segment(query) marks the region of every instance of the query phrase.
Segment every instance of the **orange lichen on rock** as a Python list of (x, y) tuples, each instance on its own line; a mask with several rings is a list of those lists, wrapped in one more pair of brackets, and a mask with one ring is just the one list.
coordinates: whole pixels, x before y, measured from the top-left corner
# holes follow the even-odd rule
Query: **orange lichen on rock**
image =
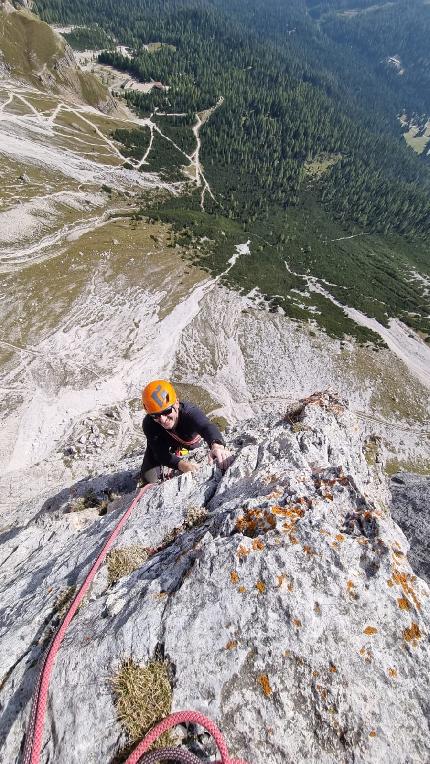
[(286, 507), (274, 506), (271, 508), (271, 512), (276, 515), (282, 517), (296, 518), (296, 520), (304, 516), (305, 512), (301, 507), (297, 507), (293, 505), (293, 506)]
[(283, 574), (281, 574), (276, 576), (276, 584), (277, 588), (280, 588), (287, 579), (287, 576)]
[(352, 580), (348, 580), (347, 583), (347, 587), (348, 591), (350, 591), (354, 589), (355, 585), (353, 581)]
[(376, 634), (378, 631), (379, 630), (375, 627), (371, 626), (367, 626), (364, 630), (363, 633), (369, 636)]
[(337, 537), (335, 537), (338, 542), (343, 542), (345, 540), (345, 536), (342, 534), (340, 533), (335, 536)]
[(419, 639), (420, 639), (422, 635), (418, 624), (413, 622), (410, 627), (404, 629), (403, 633), (403, 637), (405, 641), (410, 642), (413, 644)]
[(415, 593), (413, 586), (416, 580), (416, 576), (396, 570), (394, 570), (392, 576), (393, 581), (401, 587), (405, 595), (408, 595), (412, 599), (417, 610), (421, 610), (421, 605)]
[(308, 545), (304, 545), (303, 548), (303, 550), (306, 554), (311, 555), (315, 555), (316, 553), (314, 549)]
[(389, 676), (392, 678), (396, 678), (398, 674), (397, 669), (393, 668), (389, 668), (388, 671)]
[(387, 580), (387, 584), (391, 589), (394, 585), (394, 583), (392, 579), (391, 578)]
[(260, 580), (255, 584), (256, 589), (261, 593), (265, 593), (266, 591), (266, 586), (264, 582)]
[(369, 737), (376, 737), (377, 735), (377, 734), (376, 730), (371, 730), (369, 733)]
[(312, 677), (314, 678), (318, 678), (320, 673), (321, 672), (319, 672), (315, 670), (312, 673)]
[(327, 698), (328, 692), (326, 688), (325, 688), (321, 685), (317, 684), (316, 687), (316, 689), (322, 698), (325, 699)]
[(239, 532), (247, 536), (252, 537), (256, 536), (259, 533), (265, 533), (273, 529), (276, 525), (276, 520), (269, 511), (258, 508), (244, 510), (244, 514), (237, 520), (235, 528)]
[(337, 668), (334, 664), (330, 664), (329, 669), (330, 672), (333, 673), (337, 673)]
[(263, 550), (265, 547), (265, 545), (261, 539), (257, 538), (258, 539), (254, 539), (252, 543), (252, 549), (256, 551), (257, 550)]
[(284, 491), (282, 490), (284, 489), (276, 489), (274, 490), (265, 497), (268, 499), (277, 499), (281, 497)]
[(412, 607), (411, 606), (409, 602), (405, 597), (400, 597), (402, 598), (398, 598), (397, 601), (399, 608), (403, 610), (408, 610)]
[(238, 587), (238, 591), (241, 593), (246, 593), (247, 590), (245, 586), (242, 585)]
[(237, 554), (239, 558), (246, 558), (249, 554), (251, 550), (244, 545), (243, 544), (239, 546), (237, 550)]
[(269, 697), (272, 693), (272, 689), (267, 674), (261, 674), (258, 678), (258, 680), (262, 688), (263, 692), (266, 697)]
[(296, 618), (295, 617), (292, 621), (293, 625), (299, 628), (302, 626), (302, 623), (300, 619)]
[(227, 650), (230, 650), (235, 649), (238, 645), (238, 644), (237, 640), (229, 640), (225, 646), (226, 651)]
[(239, 579), (239, 575), (238, 574), (235, 570), (230, 573), (230, 578), (232, 583), (234, 584), (238, 583)]

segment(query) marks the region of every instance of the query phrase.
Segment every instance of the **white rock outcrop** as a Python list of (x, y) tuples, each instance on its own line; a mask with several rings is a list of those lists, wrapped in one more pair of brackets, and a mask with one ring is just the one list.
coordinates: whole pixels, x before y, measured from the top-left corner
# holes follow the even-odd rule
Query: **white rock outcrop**
[[(429, 626), (430, 618), (429, 587), (414, 574), (407, 560), (408, 542), (388, 511), (389, 493), (379, 465), (367, 464), (359, 426), (347, 408), (329, 394), (319, 394), (292, 410), (287, 420), (273, 414), (254, 419), (228, 433), (237, 458), (224, 476), (206, 464), (196, 477), (186, 473), (148, 491), (115, 544), (117, 548), (135, 544), (156, 550), (139, 569), (109, 587), (105, 568), (99, 572), (89, 598), (73, 620), (60, 651), (51, 680), (42, 762), (110, 762), (127, 741), (117, 719), (110, 679), (125, 658), (144, 664), (161, 651), (174, 666), (173, 709), (196, 708), (213, 718), (223, 730), (232, 753), (254, 764), (361, 762), (424, 763), (430, 761), (428, 679), (430, 672)], [(57, 615), (58, 598), (64, 590), (81, 582), (102, 544), (133, 496), (124, 492), (103, 518), (88, 508), (77, 525), (75, 513), (66, 512), (66, 492), (23, 513), (26, 524), (3, 532), (1, 571), (1, 701), (0, 742), (3, 762), (18, 762), (40, 659)], [(183, 528), (184, 517), (203, 506), (209, 511), (205, 522), (194, 527)], [(123, 491), (132, 482), (124, 477)], [(174, 538), (173, 528), (184, 529)]]

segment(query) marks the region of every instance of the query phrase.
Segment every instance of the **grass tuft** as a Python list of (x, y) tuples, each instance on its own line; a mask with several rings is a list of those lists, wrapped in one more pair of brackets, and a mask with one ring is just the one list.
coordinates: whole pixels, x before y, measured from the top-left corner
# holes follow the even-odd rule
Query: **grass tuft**
[(116, 583), (119, 579), (132, 573), (144, 564), (148, 557), (148, 553), (144, 547), (140, 545), (132, 545), (115, 549), (109, 552), (107, 556), (108, 581), (109, 585)]
[[(135, 742), (141, 739), (153, 726), (171, 713), (172, 703), (172, 689), (169, 674), (169, 666), (167, 662), (155, 660), (151, 661), (145, 666), (139, 666), (132, 659), (128, 659), (123, 662), (118, 672), (111, 681), (115, 696), (115, 704), (119, 721), (125, 730), (131, 742)], [(159, 748), (167, 745), (171, 745), (172, 739), (169, 733), (165, 733), (156, 742), (153, 747)]]

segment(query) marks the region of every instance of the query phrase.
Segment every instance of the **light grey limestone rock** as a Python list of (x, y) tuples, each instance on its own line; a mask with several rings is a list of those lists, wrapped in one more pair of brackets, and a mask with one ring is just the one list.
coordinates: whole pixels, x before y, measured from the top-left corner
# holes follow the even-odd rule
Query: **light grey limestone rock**
[[(139, 569), (108, 588), (105, 566), (98, 574), (86, 603), (73, 619), (58, 656), (51, 680), (42, 762), (110, 762), (126, 741), (117, 719), (109, 680), (126, 657), (143, 664), (161, 649), (175, 667), (173, 710), (192, 708), (210, 715), (223, 730), (232, 754), (245, 758), (251, 764), (282, 764), (286, 762), (423, 764), (430, 760), (428, 679), (430, 667), (429, 631), (430, 617), (428, 584), (415, 577), (407, 559), (408, 541), (389, 513), (389, 491), (378, 464), (369, 467), (363, 453), (363, 439), (356, 419), (332, 396), (325, 393), (307, 401), (290, 422), (270, 417), (259, 417), (228, 433), (237, 458), (225, 475), (203, 462), (197, 475), (186, 474), (151, 489), (140, 502), (117, 541), (116, 548), (136, 544), (156, 549)], [(44, 644), (57, 623), (56, 609), (60, 593), (83, 580), (102, 544), (132, 499), (128, 477), (112, 511), (77, 530), (56, 498), (40, 512), (24, 512), (28, 524), (4, 534), (1, 573), (1, 740), (3, 762), (17, 762), (30, 709), (30, 701)], [(205, 506), (210, 514), (199, 527), (183, 528), (189, 509)]]
[(403, 530), (410, 544), (409, 560), (415, 572), (430, 585), (430, 477), (401, 472), (392, 477), (390, 484), (392, 496), (391, 512), (394, 519)]

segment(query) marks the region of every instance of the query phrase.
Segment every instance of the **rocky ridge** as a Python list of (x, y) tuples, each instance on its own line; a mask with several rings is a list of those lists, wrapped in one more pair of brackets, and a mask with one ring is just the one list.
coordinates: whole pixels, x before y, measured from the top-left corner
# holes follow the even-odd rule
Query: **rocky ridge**
[[(237, 457), (224, 476), (203, 461), (197, 477), (186, 474), (151, 489), (141, 501), (115, 544), (117, 550), (133, 547), (144, 551), (138, 569), (111, 582), (106, 564), (98, 574), (89, 597), (70, 625), (52, 676), (42, 762), (112, 761), (129, 741), (118, 720), (111, 680), (125, 660), (144, 665), (162, 653), (171, 667), (173, 711), (191, 706), (217, 720), (234, 754), (254, 764), (290, 762), (425, 762), (429, 760), (428, 699), (430, 605), (428, 584), (416, 577), (407, 559), (408, 541), (390, 516), (388, 487), (379, 463), (365, 461), (366, 445), (356, 419), (334, 395), (317, 394), (289, 409), (286, 416), (260, 416), (230, 431), (227, 438)], [(127, 469), (81, 483), (55, 497), (43, 497), (22, 508), (22, 524), (3, 531), (1, 567), (1, 737), (2, 761), (15, 762), (19, 757), (41, 654), (59, 620), (60, 602), (84, 577), (103, 542), (133, 497), (133, 471)], [(77, 513), (76, 499), (86, 499)], [(98, 499), (91, 502), (89, 488)]]

